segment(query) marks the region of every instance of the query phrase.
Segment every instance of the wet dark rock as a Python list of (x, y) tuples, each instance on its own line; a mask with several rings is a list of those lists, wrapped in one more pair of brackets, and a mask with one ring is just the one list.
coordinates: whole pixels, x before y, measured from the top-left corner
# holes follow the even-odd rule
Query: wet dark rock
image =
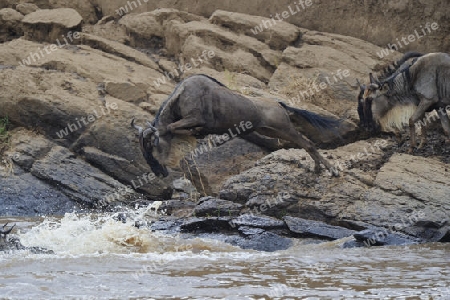
[(233, 228), (230, 224), (231, 218), (229, 217), (204, 218), (203, 218), (192, 217), (194, 218), (187, 218), (181, 226), (181, 230), (184, 232), (210, 232), (229, 231)]
[(416, 244), (424, 241), (419, 239), (403, 234), (397, 232), (391, 233), (386, 229), (381, 228), (378, 230), (370, 229), (358, 232), (353, 235), (356, 240), (361, 243), (368, 247), (371, 246), (381, 246), (404, 245)]
[(266, 216), (259, 216), (248, 214), (244, 214), (232, 220), (231, 223), (233, 227), (243, 227), (241, 226), (252, 227), (261, 228), (266, 230), (275, 229), (282, 229), (286, 228), (286, 223), (278, 219)]
[(309, 220), (287, 216), (284, 219), (290, 231), (294, 234), (301, 237), (318, 237), (332, 240), (344, 238), (352, 235), (356, 233), (355, 231), (342, 227), (334, 226), (318, 221)]
[(166, 218), (162, 218), (150, 225), (150, 229), (156, 231), (163, 231), (167, 233), (176, 233), (181, 231), (181, 226), (184, 222), (184, 220), (182, 219), (168, 217)]
[(234, 190), (228, 189), (220, 191), (219, 197), (223, 199), (226, 199), (231, 201), (240, 203), (244, 204), (246, 203), (248, 198), (248, 197), (255, 191), (250, 188), (246, 188), (244, 183), (241, 188), (238, 190)]
[(70, 198), (76, 201), (90, 206), (108, 204), (104, 202), (113, 202), (113, 200), (137, 199), (139, 196), (119, 182), (108, 176), (77, 157), (67, 149), (59, 146), (56, 146), (42, 159), (34, 163), (31, 170), (31, 174), (40, 179), (58, 186), (60, 190)]
[(259, 251), (273, 252), (275, 251), (288, 249), (292, 244), (292, 240), (288, 238), (280, 236), (274, 233), (268, 232), (262, 232), (264, 233), (250, 235), (249, 238), (246, 238), (234, 236), (227, 239), (226, 242), (239, 247), (243, 249), (251, 249)]
[(54, 215), (63, 215), (66, 213), (81, 211), (81, 206), (58, 189), (26, 172), (15, 166), (12, 173), (4, 172), (0, 169), (0, 215), (5, 216), (31, 216)]
[(264, 229), (260, 228), (251, 227), (247, 226), (240, 226), (238, 229), (239, 233), (240, 233), (245, 236), (250, 236), (264, 233), (265, 231)]
[(402, 232), (403, 232), (414, 237), (419, 238), (425, 241), (430, 242), (443, 242), (448, 241), (449, 232), (450, 228), (450, 223), (448, 219), (444, 219), (440, 221), (436, 221), (420, 220), (416, 222), (411, 226), (409, 226), (402, 228)]
[(219, 199), (212, 197), (204, 197), (199, 200), (199, 204), (195, 207), (194, 211), (194, 215), (198, 217), (213, 216), (217, 217), (224, 216), (228, 216), (230, 217), (239, 215), (242, 208), (242, 205), (230, 201)]

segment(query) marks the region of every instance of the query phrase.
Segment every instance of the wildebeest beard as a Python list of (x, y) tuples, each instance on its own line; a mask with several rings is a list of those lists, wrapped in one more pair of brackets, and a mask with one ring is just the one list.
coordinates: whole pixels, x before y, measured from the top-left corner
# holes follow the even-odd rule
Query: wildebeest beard
[(155, 158), (151, 152), (152, 151), (146, 151), (144, 154), (144, 158), (145, 158), (153, 173), (157, 176), (162, 175), (163, 177), (167, 177), (169, 174), (167, 168), (159, 163), (159, 161)]
[(375, 121), (373, 117), (373, 113), (372, 108), (373, 98), (369, 98), (363, 99), (361, 94), (358, 100), (358, 113), (360, 120), (359, 126), (365, 130), (371, 132), (371, 133), (375, 133), (379, 130), (379, 126)]
[(153, 152), (154, 147), (152, 144), (152, 140), (150, 136), (149, 138), (145, 138), (143, 142), (143, 154), (146, 161), (150, 167), (153, 173), (157, 176), (161, 175), (166, 178), (169, 174), (169, 173), (166, 167), (161, 164), (154, 156), (152, 152)]
[(365, 85), (360, 85), (360, 92), (358, 96), (358, 107), (357, 109), (360, 121), (359, 126), (364, 129), (371, 132), (375, 132), (378, 127), (373, 117), (372, 106), (373, 98), (368, 98), (364, 100), (364, 94), (366, 87)]

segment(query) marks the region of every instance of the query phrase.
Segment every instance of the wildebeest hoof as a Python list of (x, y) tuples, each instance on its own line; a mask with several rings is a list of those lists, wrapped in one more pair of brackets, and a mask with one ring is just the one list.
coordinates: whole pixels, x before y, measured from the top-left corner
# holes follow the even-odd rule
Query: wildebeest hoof
[(330, 171), (332, 175), (332, 176), (337, 177), (341, 176), (340, 175), (339, 171), (333, 168), (330, 170)]

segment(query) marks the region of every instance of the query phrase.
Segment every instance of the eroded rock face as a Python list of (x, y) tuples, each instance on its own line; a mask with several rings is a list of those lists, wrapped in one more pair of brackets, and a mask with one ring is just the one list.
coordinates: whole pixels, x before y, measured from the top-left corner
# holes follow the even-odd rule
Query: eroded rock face
[(214, 24), (219, 24), (239, 34), (244, 34), (253, 37), (277, 50), (285, 50), (288, 46), (300, 41), (301, 35), (301, 31), (297, 26), (287, 23), (277, 23), (273, 26), (273, 22), (271, 19), (262, 17), (239, 13), (220, 10), (216, 10), (209, 19)]
[[(331, 5), (325, 1), (311, 1), (309, 6), (304, 3), (296, 8), (292, 0), (282, 0), (263, 5), (259, 2), (224, 1), (206, 0), (200, 0), (194, 5), (187, 6), (185, 2), (180, 2), (169, 0), (150, 0), (131, 12), (141, 13), (163, 7), (189, 11), (194, 14), (209, 17), (214, 14), (217, 9), (231, 12), (242, 13), (246, 19), (239, 22), (247, 23), (248, 15), (261, 16), (268, 18), (273, 17), (280, 23), (277, 18), (282, 18), (283, 11), (288, 14), (285, 22), (313, 30), (351, 36), (371, 42), (379, 46), (386, 47), (388, 43), (395, 43), (396, 39), (414, 33), (415, 29), (420, 29), (420, 25), (424, 26), (423, 19), (439, 24), (439, 29), (432, 33), (433, 39), (423, 39), (405, 46), (405, 51), (411, 51), (415, 50), (431, 52), (441, 49), (441, 51), (448, 52), (450, 44), (447, 37), (449, 25), (445, 17), (449, 15), (449, 7), (442, 4), (441, 0), (420, 1), (406, 0), (389, 2), (381, 6), (377, 0), (370, 0), (361, 5), (357, 5), (351, 0), (342, 0)], [(105, 15), (114, 15), (119, 7), (124, 5), (123, 0), (96, 0)]]

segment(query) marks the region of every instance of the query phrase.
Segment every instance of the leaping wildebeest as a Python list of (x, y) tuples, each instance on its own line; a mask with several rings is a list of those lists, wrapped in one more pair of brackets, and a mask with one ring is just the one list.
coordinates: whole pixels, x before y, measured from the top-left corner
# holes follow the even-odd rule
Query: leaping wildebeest
[[(368, 128), (373, 131), (379, 129), (383, 129), (391, 127), (399, 127), (405, 123), (409, 126), (410, 132), (410, 147), (409, 152), (413, 152), (416, 145), (415, 129), (417, 124), (425, 117), (425, 113), (435, 110), (438, 111), (442, 126), (447, 137), (450, 138), (450, 121), (448, 116), (446, 110), (450, 109), (450, 55), (446, 53), (431, 53), (417, 58), (417, 60), (400, 72), (396, 73), (382, 81), (370, 76), (370, 84), (365, 89), (363, 100), (364, 109), (360, 115), (361, 123), (368, 124)], [(422, 132), (422, 136), (421, 147), (425, 141), (425, 136)]]
[(178, 84), (173, 92), (161, 106), (153, 122), (147, 122), (147, 127), (143, 128), (135, 125), (133, 120), (131, 125), (139, 131), (139, 138), (141, 150), (147, 162), (156, 176), (168, 176), (167, 164), (170, 159), (170, 153), (173, 139), (175, 135), (185, 135), (197, 137), (203, 137), (209, 134), (215, 134), (220, 135), (226, 133), (244, 123), (251, 124), (251, 129), (244, 132), (246, 134), (254, 131), (265, 136), (289, 141), (306, 150), (315, 162), (315, 171), (319, 172), (321, 163), (335, 176), (339, 175), (338, 171), (333, 168), (329, 162), (320, 155), (313, 143), (295, 129), (289, 118), (288, 111), (302, 116), (316, 128), (333, 130), (339, 125), (340, 121), (288, 106), (282, 102), (268, 99), (250, 99), (230, 90), (213, 78), (205, 75), (194, 75), (187, 78)]

